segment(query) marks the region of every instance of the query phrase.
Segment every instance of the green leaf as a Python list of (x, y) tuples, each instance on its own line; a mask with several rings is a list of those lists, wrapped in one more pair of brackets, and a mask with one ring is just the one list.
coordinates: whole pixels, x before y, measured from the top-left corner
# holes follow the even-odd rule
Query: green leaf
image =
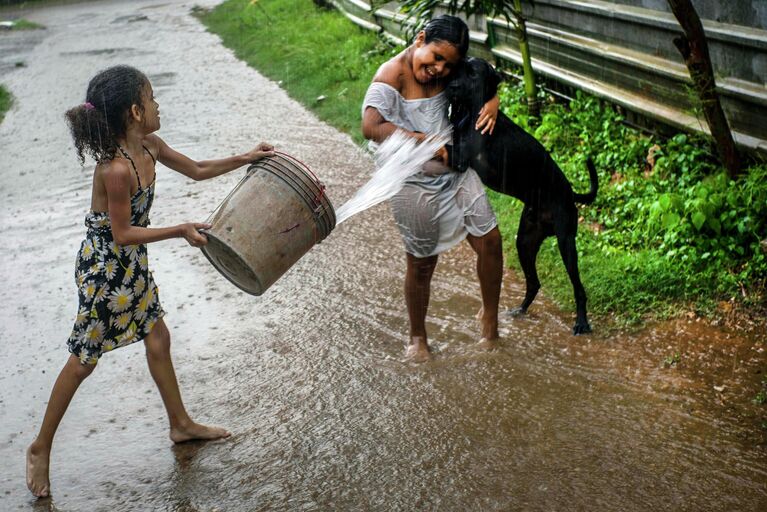
[(665, 212), (662, 217), (662, 224), (665, 229), (670, 229), (678, 225), (681, 219), (677, 213), (673, 212)]
[(695, 211), (692, 215), (691, 219), (693, 224), (697, 230), (701, 229), (706, 220), (706, 215), (699, 211)]

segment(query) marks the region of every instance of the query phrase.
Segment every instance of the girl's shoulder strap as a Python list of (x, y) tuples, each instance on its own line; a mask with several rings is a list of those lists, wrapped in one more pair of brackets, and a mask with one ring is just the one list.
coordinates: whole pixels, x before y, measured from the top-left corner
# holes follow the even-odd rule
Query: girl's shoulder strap
[(140, 177), (138, 173), (137, 168), (133, 160), (127, 152), (118, 144), (117, 143), (117, 147), (125, 158), (128, 160), (133, 168), (135, 175), (137, 179), (139, 189), (142, 189)]
[(156, 164), (156, 159), (155, 157), (149, 149), (144, 145), (142, 145), (143, 149), (147, 152), (153, 161), (153, 164), (157, 165)]

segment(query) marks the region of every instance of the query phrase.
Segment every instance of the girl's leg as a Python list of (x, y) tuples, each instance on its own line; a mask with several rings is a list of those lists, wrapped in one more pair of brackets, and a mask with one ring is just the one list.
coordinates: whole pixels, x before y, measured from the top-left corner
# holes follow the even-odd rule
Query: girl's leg
[(480, 237), (468, 235), (469, 243), (478, 255), (477, 264), (477, 271), (479, 278), (483, 305), (480, 315), (482, 343), (491, 346), (489, 342), (498, 338), (498, 312), (503, 269), (503, 258), (500, 230), (496, 227), (485, 235)]
[(407, 269), (405, 281), (405, 296), (410, 323), (410, 340), (406, 353), (407, 357), (420, 361), (429, 359), (429, 350), (425, 325), (425, 320), (428, 307), (430, 292), (430, 282), (437, 263), (438, 256), (432, 256), (424, 258), (419, 258), (407, 253)]
[(231, 434), (223, 428), (200, 425), (191, 420), (183, 404), (171, 359), (170, 348), (170, 334), (163, 320), (159, 319), (149, 335), (145, 339), (146, 352), (149, 369), (160, 393), (168, 415), (170, 426), (170, 438), (176, 443), (197, 439), (203, 439), (207, 440), (227, 437)]
[(28, 487), (35, 496), (45, 497), (50, 495), (49, 471), (50, 453), (54, 437), (59, 424), (80, 384), (92, 373), (96, 365), (83, 365), (77, 357), (70, 355), (59, 375), (53, 387), (40, 430), (36, 438), (27, 449), (26, 479)]

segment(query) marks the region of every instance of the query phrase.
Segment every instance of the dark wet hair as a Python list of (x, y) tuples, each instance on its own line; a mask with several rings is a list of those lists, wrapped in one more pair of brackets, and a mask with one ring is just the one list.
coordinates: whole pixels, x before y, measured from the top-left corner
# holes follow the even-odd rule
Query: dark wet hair
[(436, 41), (442, 41), (451, 44), (457, 48), (462, 59), (466, 56), (469, 46), (469, 29), (465, 22), (460, 18), (450, 15), (444, 14), (430, 20), (424, 27), (425, 37), (425, 44)]
[(143, 95), (150, 80), (140, 71), (130, 66), (118, 65), (101, 71), (89, 82), (85, 102), (67, 111), (66, 115), (79, 159), (82, 165), (86, 152), (98, 162), (113, 160), (117, 147), (117, 139), (125, 136), (130, 108), (135, 104), (143, 111)]

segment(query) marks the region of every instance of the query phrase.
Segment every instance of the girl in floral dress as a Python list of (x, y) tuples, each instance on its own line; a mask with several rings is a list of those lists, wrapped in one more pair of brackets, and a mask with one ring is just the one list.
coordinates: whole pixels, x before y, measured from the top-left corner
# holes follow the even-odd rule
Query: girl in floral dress
[(161, 228), (149, 228), (149, 215), (154, 195), (156, 161), (195, 180), (210, 179), (274, 153), (272, 146), (262, 143), (250, 151), (236, 156), (197, 162), (172, 149), (154, 133), (160, 128), (159, 106), (154, 98), (151, 84), (144, 74), (130, 66), (115, 66), (99, 73), (89, 83), (85, 102), (66, 113), (81, 164), (87, 152), (97, 163), (93, 177), (91, 209), (84, 220), (88, 231), (77, 256), (75, 275), (79, 298), (79, 307), (72, 332), (67, 342), (70, 354), (54, 385), (38, 435), (27, 450), (27, 485), (36, 497), (50, 496), (49, 471), (50, 452), (57, 427), (81, 382), (92, 372), (103, 353), (143, 340), (150, 372), (159, 390), (169, 418), (170, 438), (176, 443), (196, 439), (215, 439), (231, 435), (225, 429), (198, 424), (190, 418), (183, 404), (170, 355), (170, 336), (163, 319), (164, 314), (148, 262), (146, 243), (173, 238), (183, 238), (194, 247), (204, 246), (208, 239), (198, 231), (211, 226), (199, 222)]

